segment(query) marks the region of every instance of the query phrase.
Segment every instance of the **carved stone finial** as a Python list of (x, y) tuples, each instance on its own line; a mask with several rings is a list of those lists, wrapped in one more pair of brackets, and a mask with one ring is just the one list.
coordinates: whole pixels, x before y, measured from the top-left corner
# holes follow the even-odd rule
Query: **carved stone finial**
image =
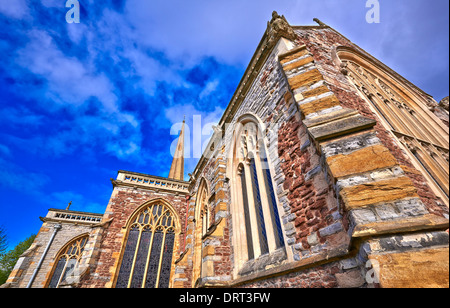
[(443, 108), (444, 110), (449, 111), (449, 96), (448, 96), (444, 98), (439, 102), (439, 106)]
[(67, 205), (66, 210), (69, 210), (72, 203), (72, 202), (71, 200), (68, 204), (68, 207)]
[(272, 14), (272, 18), (271, 22), (272, 22), (276, 19), (282, 17), (276, 12), (278, 11), (273, 11)]
[(321, 21), (317, 18), (314, 18), (313, 21), (315, 22), (320, 26), (328, 26), (326, 24)]
[(268, 39), (265, 47), (271, 47), (275, 45), (278, 40), (282, 37), (290, 40), (295, 41), (296, 37), (297, 37), (294, 31), (287, 21), (283, 15), (280, 16), (275, 10), (272, 14), (272, 19), (268, 22), (267, 29), (267, 33)]

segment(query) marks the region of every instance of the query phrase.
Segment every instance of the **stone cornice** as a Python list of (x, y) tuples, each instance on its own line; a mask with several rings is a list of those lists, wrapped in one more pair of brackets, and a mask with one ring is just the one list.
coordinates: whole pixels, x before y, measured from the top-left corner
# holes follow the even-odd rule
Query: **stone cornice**
[(114, 187), (129, 187), (155, 191), (168, 191), (183, 194), (188, 194), (189, 182), (150, 175), (139, 173), (120, 170), (116, 180), (110, 179)]

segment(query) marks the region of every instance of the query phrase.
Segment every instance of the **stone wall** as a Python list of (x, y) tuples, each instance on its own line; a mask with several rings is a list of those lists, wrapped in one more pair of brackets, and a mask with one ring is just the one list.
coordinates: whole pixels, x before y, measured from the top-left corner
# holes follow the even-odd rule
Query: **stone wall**
[[(368, 119), (372, 119), (377, 122), (373, 128), (384, 147), (388, 149), (402, 167), (406, 176), (410, 178), (417, 190), (419, 196), (430, 212), (440, 215), (448, 213), (448, 209), (443, 204), (426, 183), (425, 179), (417, 169), (415, 169), (411, 161), (396, 142), (382, 125), (380, 120), (370, 109), (366, 101), (362, 99), (334, 61), (333, 56), (333, 49), (339, 46), (351, 47), (377, 62), (379, 62), (365, 51), (331, 28), (326, 27), (312, 30), (308, 29), (297, 30), (296, 32), (299, 37), (299, 43), (306, 45), (314, 60), (314, 65), (323, 77), (328, 87), (334, 94), (341, 107), (357, 110), (360, 115)], [(414, 93), (421, 97), (425, 102), (432, 99), (419, 90)], [(398, 78), (409, 84), (410, 83), (399, 76)], [(412, 84), (411, 87), (416, 88)], [(384, 66), (381, 62), (380, 65)]]
[(22, 273), (12, 273), (12, 276), (18, 276), (17, 280), (12, 282), (17, 283), (17, 287), (23, 288), (27, 286), (31, 278), (33, 273), (37, 266), (51, 237), (54, 232), (54, 228), (57, 224), (62, 227), (58, 230), (34, 280), (31, 286), (33, 288), (44, 288), (51, 278), (51, 273), (56, 260), (55, 259), (62, 248), (69, 242), (76, 237), (85, 234), (90, 234), (93, 230), (90, 225), (76, 224), (68, 222), (66, 223), (55, 221), (48, 221), (44, 222), (37, 235), (35, 240), (30, 248), (30, 253), (26, 255), (23, 261), (26, 264), (20, 264), (21, 269), (19, 269)]
[[(185, 231), (186, 203), (187, 205), (186, 195), (179, 193), (175, 193), (145, 189), (138, 187), (132, 187), (116, 184), (107, 208), (104, 215), (104, 221), (112, 220), (105, 229), (103, 236), (98, 248), (99, 254), (95, 267), (87, 279), (83, 281), (82, 287), (96, 288), (113, 287), (115, 277), (120, 267), (120, 256), (127, 230), (124, 228), (128, 220), (135, 210), (139, 208), (147, 202), (157, 199), (161, 199), (165, 200), (173, 206), (178, 216), (178, 219), (181, 226), (181, 232), (175, 242), (173, 257), (175, 260), (181, 255), (181, 239), (184, 239)], [(170, 274), (174, 275), (175, 271), (173, 268)]]

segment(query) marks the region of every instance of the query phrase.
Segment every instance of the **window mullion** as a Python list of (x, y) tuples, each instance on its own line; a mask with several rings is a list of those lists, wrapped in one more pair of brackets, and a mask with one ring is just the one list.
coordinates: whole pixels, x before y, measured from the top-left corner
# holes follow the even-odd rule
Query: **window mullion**
[(154, 236), (155, 234), (154, 230), (151, 229), (152, 234), (150, 242), (148, 251), (146, 260), (146, 264), (143, 279), (142, 284), (142, 288), (144, 288), (146, 283), (148, 271), (148, 269), (150, 258), (151, 253), (153, 245)]
[(166, 230), (164, 227), (163, 233), (163, 237), (162, 241), (160, 254), (158, 267), (157, 272), (157, 276), (155, 286), (155, 288), (158, 288), (159, 284), (159, 282), (161, 271), (161, 266), (163, 258), (164, 248), (166, 236)]
[(138, 249), (140, 245), (141, 237), (143, 229), (142, 226), (139, 226), (139, 234), (136, 247), (135, 250), (133, 260), (128, 283), (127, 288), (130, 288), (134, 272), (135, 264), (136, 264), (136, 260), (138, 252)]

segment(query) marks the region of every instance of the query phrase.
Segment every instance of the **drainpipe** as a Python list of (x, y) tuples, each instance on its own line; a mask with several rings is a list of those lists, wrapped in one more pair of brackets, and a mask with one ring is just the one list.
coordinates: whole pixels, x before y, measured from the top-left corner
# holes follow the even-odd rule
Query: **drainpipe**
[(188, 214), (189, 206), (190, 195), (187, 195), (186, 198), (186, 206), (185, 223), (185, 231), (184, 246), (183, 244), (184, 248), (183, 251), (187, 250), (186, 249), (187, 233)]
[(53, 232), (41, 257), (38, 263), (36, 268), (33, 273), (31, 278), (26, 287), (27, 288), (31, 288), (31, 286), (41, 266), (50, 247), (52, 243), (57, 232), (62, 228), (61, 224), (57, 224), (53, 226)]

